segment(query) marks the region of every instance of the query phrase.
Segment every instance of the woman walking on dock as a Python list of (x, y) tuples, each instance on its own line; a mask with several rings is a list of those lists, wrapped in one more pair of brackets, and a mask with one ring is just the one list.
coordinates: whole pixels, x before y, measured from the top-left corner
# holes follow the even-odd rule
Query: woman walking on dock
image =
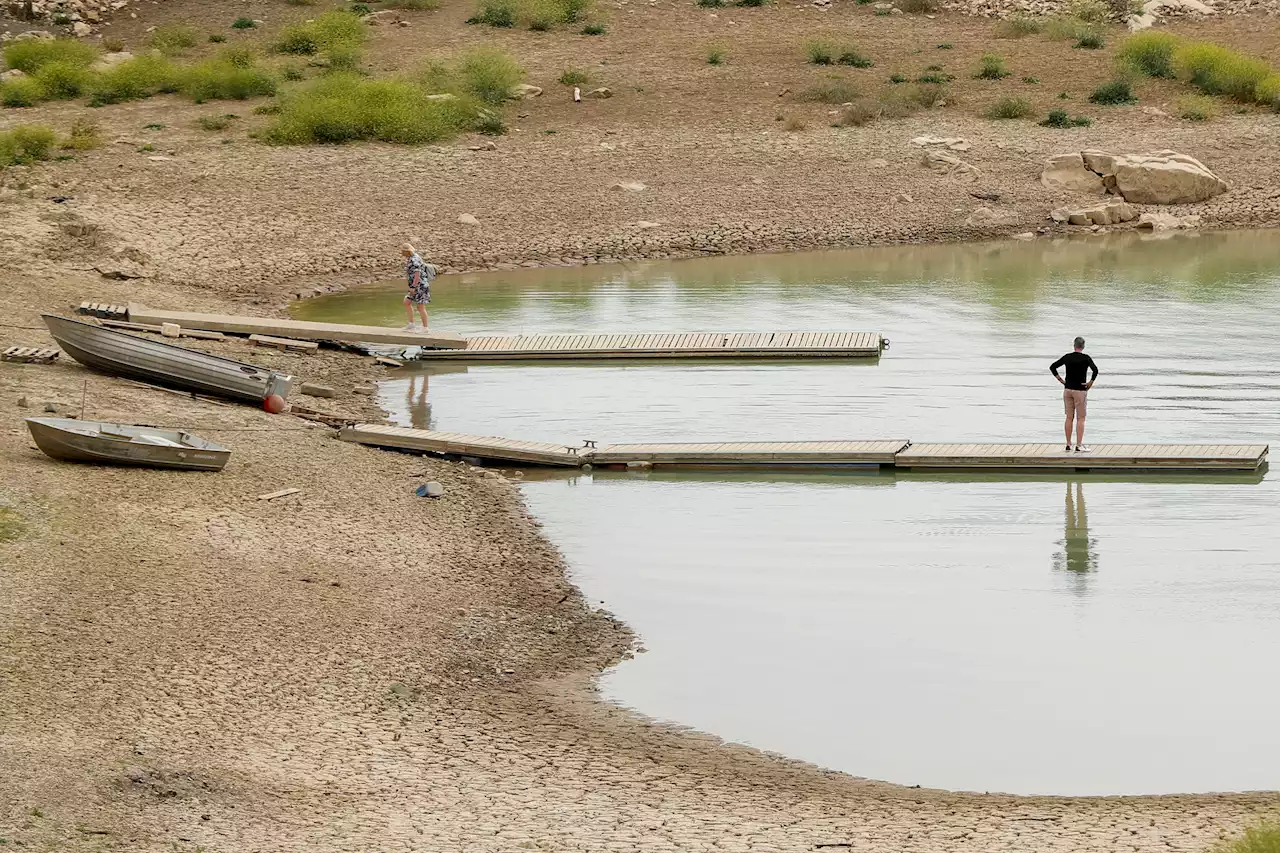
[(425, 330), (428, 325), (428, 314), (426, 306), (430, 301), (430, 284), (438, 272), (434, 265), (424, 262), (412, 245), (404, 242), (401, 247), (401, 252), (406, 258), (406, 275), (408, 283), (408, 291), (403, 301), (408, 320), (405, 330), (412, 331), (416, 330), (414, 314), (415, 306), (421, 318), (421, 327)]

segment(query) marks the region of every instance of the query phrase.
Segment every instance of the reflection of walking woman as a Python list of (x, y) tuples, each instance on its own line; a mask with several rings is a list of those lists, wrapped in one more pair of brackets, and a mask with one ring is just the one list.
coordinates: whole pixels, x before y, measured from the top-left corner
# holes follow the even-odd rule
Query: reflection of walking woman
[(414, 307), (421, 317), (421, 327), (425, 330), (428, 325), (428, 314), (426, 306), (430, 301), (430, 284), (438, 272), (434, 265), (424, 262), (411, 244), (406, 243), (401, 246), (401, 252), (406, 258), (406, 275), (408, 283), (408, 291), (403, 301), (408, 319), (405, 331), (415, 331)]

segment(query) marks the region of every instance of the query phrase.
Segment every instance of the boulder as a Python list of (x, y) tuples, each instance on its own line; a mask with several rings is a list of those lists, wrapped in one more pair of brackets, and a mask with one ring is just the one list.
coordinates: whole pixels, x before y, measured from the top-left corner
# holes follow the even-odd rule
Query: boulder
[(1001, 227), (1015, 224), (1019, 219), (1017, 212), (1003, 209), (995, 209), (983, 206), (975, 209), (965, 221), (965, 225), (971, 227)]
[(592, 90), (586, 93), (585, 97), (597, 99), (607, 99), (612, 97), (612, 91), (606, 87), (601, 87)]
[(1191, 215), (1180, 217), (1170, 213), (1161, 211), (1143, 212), (1138, 219), (1137, 227), (1150, 229), (1157, 232), (1200, 227), (1201, 217), (1197, 215)]
[(1048, 162), (1040, 177), (1041, 182), (1047, 189), (1101, 195), (1105, 190), (1102, 177), (1087, 167), (1081, 153), (1055, 155)]
[(940, 151), (929, 149), (925, 151), (922, 163), (928, 169), (945, 174), (972, 178), (976, 178), (981, 174), (977, 168), (953, 155)]
[(1168, 150), (1145, 155), (1123, 155), (1115, 159), (1114, 174), (1116, 190), (1126, 201), (1142, 204), (1183, 204), (1203, 202), (1227, 190), (1230, 186), (1194, 158)]
[(103, 54), (92, 64), (91, 70), (98, 72), (107, 70), (126, 61), (133, 59), (134, 55), (127, 51), (117, 51)]
[(20, 78), (26, 76), (24, 72), (18, 69), (11, 69), (0, 73), (0, 83), (1, 83)]
[(1137, 213), (1130, 204), (1117, 198), (1092, 205), (1077, 207), (1061, 207), (1053, 210), (1050, 214), (1050, 218), (1057, 222), (1075, 225), (1113, 225), (1131, 221), (1137, 217)]
[(541, 96), (543, 92), (542, 88), (529, 84), (518, 84), (512, 87), (509, 94), (512, 99), (520, 100), (532, 98)]
[(459, 215), (456, 221), (460, 224), (471, 226), (480, 226), (480, 221), (473, 215), (468, 213), (464, 213)]
[(76, 21), (72, 26), (72, 31), (74, 36), (81, 38), (89, 36), (92, 32), (92, 27), (88, 24), (82, 21)]

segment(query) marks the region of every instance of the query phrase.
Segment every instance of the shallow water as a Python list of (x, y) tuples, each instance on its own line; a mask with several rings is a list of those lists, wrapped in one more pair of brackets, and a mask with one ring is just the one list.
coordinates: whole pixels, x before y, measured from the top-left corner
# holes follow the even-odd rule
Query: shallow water
[[(634, 627), (647, 651), (605, 674), (604, 695), (642, 713), (863, 776), (932, 787), (1075, 795), (1280, 788), (1280, 678), (1280, 482), (1274, 476), (845, 474), (778, 476), (727, 474), (597, 474), (529, 480), (525, 495), (587, 594)], [(880, 361), (486, 364), (401, 372), (383, 385), (384, 401), (404, 424), (511, 437), (602, 441), (748, 439), (910, 438), (916, 441), (1060, 440), (1062, 395), (1046, 368), (1081, 333), (1103, 372), (1090, 398), (1089, 441), (1274, 442), (1280, 435), (1280, 232), (1193, 235), (1165, 240), (1119, 239), (877, 249), (449, 277), (436, 282), (431, 325), (459, 332), (824, 329), (881, 330), (893, 343)], [(402, 316), (397, 284), (303, 304), (300, 317), (389, 323)]]

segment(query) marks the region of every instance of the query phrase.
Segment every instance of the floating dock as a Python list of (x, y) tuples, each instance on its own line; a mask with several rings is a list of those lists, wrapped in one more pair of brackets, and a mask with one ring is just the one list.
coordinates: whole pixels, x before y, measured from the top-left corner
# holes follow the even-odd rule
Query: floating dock
[(247, 336), (254, 335), (312, 341), (336, 341), (352, 343), (370, 343), (448, 349), (463, 349), (468, 341), (461, 336), (433, 330), (423, 331), (408, 331), (382, 327), (313, 322), (300, 320), (209, 314), (152, 309), (137, 303), (130, 303), (128, 307), (129, 322), (157, 326), (167, 323), (176, 324), (182, 328), (221, 332)]
[(913, 444), (906, 439), (849, 441), (620, 444), (572, 446), (545, 442), (530, 442), (362, 423), (341, 429), (339, 438), (368, 445), (472, 458), (497, 462), (565, 467), (598, 466), (787, 468), (877, 467), (904, 469), (1057, 471), (1256, 471), (1267, 461), (1268, 445), (1115, 444), (1095, 445), (1090, 453), (1064, 452), (1060, 444)]
[(710, 332), (595, 334), (542, 334), (471, 337), (462, 348), (425, 350), (415, 357), (419, 361), (462, 360), (599, 359), (636, 358), (719, 358), (878, 357), (887, 344), (881, 333), (842, 331), (775, 331), (771, 332)]

